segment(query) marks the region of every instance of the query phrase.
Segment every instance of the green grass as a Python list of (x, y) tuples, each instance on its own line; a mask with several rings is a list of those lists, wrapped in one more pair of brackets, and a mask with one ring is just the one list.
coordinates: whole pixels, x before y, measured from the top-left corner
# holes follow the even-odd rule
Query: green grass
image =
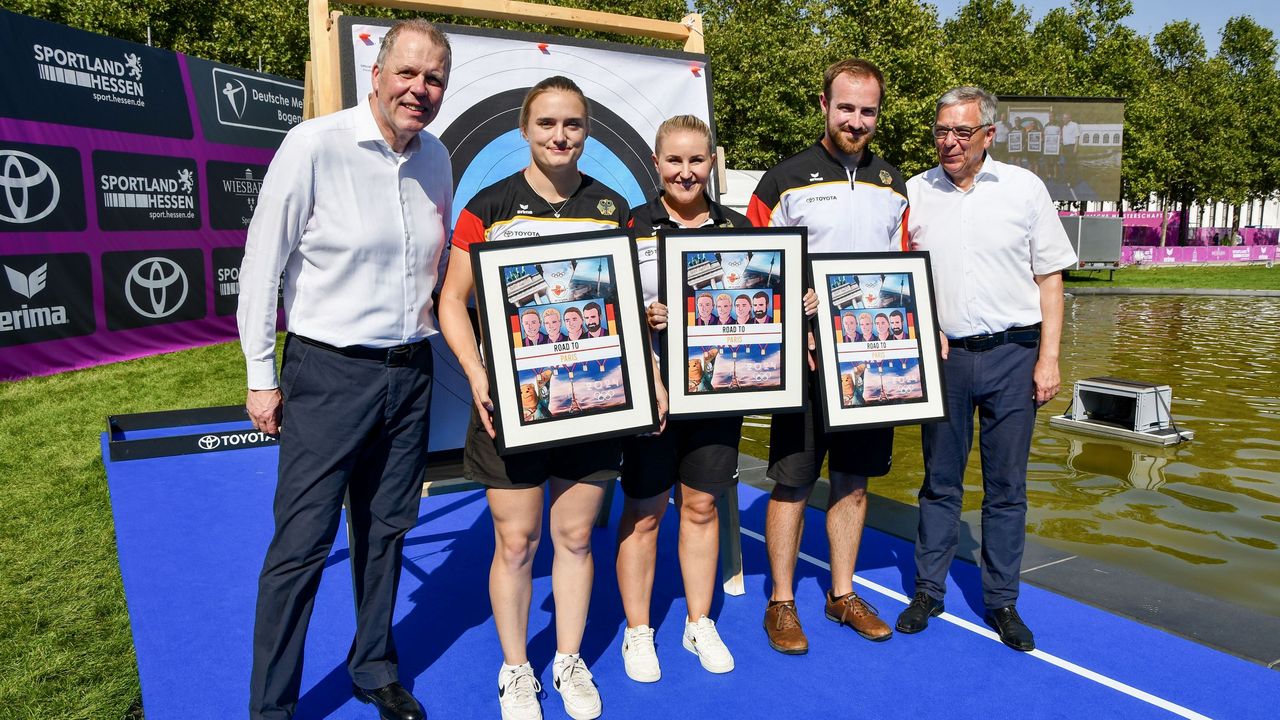
[(0, 495), (0, 669), (0, 716), (17, 720), (47, 719), (117, 720), (125, 717), (141, 695), (119, 567), (110, 504), (99, 442), (107, 415), (243, 403), (244, 369), (238, 343), (229, 343), (45, 377), (0, 384), (0, 474), (5, 486)]
[(1280, 290), (1280, 268), (1269, 268), (1261, 264), (1245, 265), (1212, 265), (1165, 267), (1157, 266), (1128, 266), (1115, 271), (1114, 280), (1109, 281), (1106, 273), (1071, 273), (1065, 283), (1067, 287), (1108, 287), (1224, 289)]

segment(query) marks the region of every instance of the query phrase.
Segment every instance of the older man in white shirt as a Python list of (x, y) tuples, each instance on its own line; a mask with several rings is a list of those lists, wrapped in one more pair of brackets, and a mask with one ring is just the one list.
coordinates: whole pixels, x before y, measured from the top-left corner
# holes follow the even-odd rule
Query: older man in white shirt
[(945, 336), (943, 361), (949, 417), (946, 423), (924, 426), (922, 434), (925, 476), (919, 495), (920, 515), (915, 554), (917, 592), (896, 623), (897, 630), (909, 634), (924, 630), (930, 617), (942, 613), (947, 573), (957, 547), (964, 473), (972, 442), (974, 410), (979, 409), (984, 498), (982, 509), (982, 580), (986, 619), (1007, 646), (1024, 651), (1034, 649), (1034, 637), (1016, 612), (1020, 566), (1025, 539), (1026, 470), (1036, 409), (1059, 392), (1058, 358), (1063, 306), (1062, 271), (1077, 261), (1043, 181), (1025, 169), (997, 161), (986, 153), (995, 135), (996, 98), (978, 87), (959, 87), (945, 93), (937, 102), (933, 132), (940, 165), (907, 181), (911, 211), (908, 230), (913, 248), (930, 251), (940, 329)]
[[(247, 410), (257, 429), (281, 436), (274, 534), (260, 574), (250, 684), (250, 717), (256, 720), (288, 719), (296, 710), (302, 673), (303, 644), (317, 588), (347, 497), (357, 631), (347, 660), (356, 699), (376, 705), (383, 719), (422, 720), (422, 706), (399, 684), (396, 649), (391, 630), (404, 536), (417, 520), (426, 455), (433, 360), (427, 337), (437, 332), (431, 308), (452, 206), (452, 167), (442, 142), (422, 131), (438, 112), (450, 71), (451, 54), (447, 38), (428, 22), (416, 20), (399, 23), (387, 33), (372, 71), (373, 92), (359, 106), (300, 124), (287, 135), (267, 172), (247, 238), (237, 318), (248, 371)], [(279, 379), (275, 371), (276, 296), (282, 271), (288, 335)]]

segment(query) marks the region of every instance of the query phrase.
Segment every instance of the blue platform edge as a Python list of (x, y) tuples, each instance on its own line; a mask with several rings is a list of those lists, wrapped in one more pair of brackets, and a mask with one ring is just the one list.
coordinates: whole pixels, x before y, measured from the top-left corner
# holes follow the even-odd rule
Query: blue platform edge
[[(762, 536), (766, 495), (747, 485), (739, 487), (747, 593), (740, 597), (717, 596), (712, 614), (737, 663), (734, 672), (712, 676), (679, 642), (685, 615), (676, 554), (676, 512), (663, 519), (652, 611), (663, 678), (649, 685), (626, 678), (618, 648), (625, 621), (616, 590), (614, 536), (622, 493), (615, 493), (610, 525), (592, 536), (597, 576), (582, 651), (601, 690), (605, 717), (794, 717), (940, 718), (1274, 718), (1280, 715), (1280, 673), (1024, 583), (1018, 609), (1036, 633), (1039, 650), (1027, 655), (1004, 648), (982, 624), (979, 571), (967, 563), (955, 563), (949, 582), (946, 616), (934, 619), (926, 631), (873, 644), (824, 618), (822, 595), (829, 584), (824, 514), (809, 509), (797, 572), (797, 604), (812, 650), (805, 656), (783, 656), (768, 648), (761, 622), (769, 585)], [(147, 720), (246, 718), (256, 580), (271, 532), (277, 449), (270, 447), (110, 463), (105, 432), (101, 441)], [(496, 676), (502, 658), (489, 610), (487, 578), (493, 545), (492, 527), (482, 491), (423, 498), (418, 525), (407, 537), (395, 628), (401, 680), (416, 693), (432, 718), (497, 717)], [(298, 718), (376, 718), (376, 711), (351, 699), (345, 659), (354, 627), (345, 531), (338, 531), (311, 618)], [(864, 535), (856, 578), (858, 590), (891, 625), (911, 592), (911, 544), (868, 528)], [(546, 686), (555, 645), (550, 579), (551, 547), (545, 542), (535, 562), (529, 657)], [(546, 719), (566, 718), (555, 691), (548, 690), (542, 704)]]

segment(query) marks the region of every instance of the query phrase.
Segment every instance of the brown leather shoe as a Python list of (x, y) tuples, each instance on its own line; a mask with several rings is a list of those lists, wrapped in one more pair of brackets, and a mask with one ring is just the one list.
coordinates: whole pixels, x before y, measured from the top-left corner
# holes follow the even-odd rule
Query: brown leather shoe
[(854, 592), (838, 597), (833, 596), (829, 590), (826, 594), (826, 614), (827, 618), (840, 624), (849, 626), (866, 639), (879, 642), (889, 639), (893, 633), (892, 629), (878, 617), (878, 611)]
[(771, 647), (778, 652), (795, 655), (808, 653), (808, 642), (799, 621), (794, 601), (773, 601), (768, 604), (764, 618), (764, 626)]

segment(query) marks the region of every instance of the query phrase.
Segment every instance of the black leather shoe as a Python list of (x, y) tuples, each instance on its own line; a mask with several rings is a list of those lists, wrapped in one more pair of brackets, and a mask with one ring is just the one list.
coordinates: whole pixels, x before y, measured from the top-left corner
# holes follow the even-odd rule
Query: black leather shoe
[(398, 682), (393, 682), (385, 686), (374, 690), (367, 690), (353, 685), (353, 694), (355, 698), (363, 703), (376, 705), (382, 720), (425, 720), (426, 714), (422, 707), (410, 693)]
[(1014, 605), (987, 611), (985, 615), (985, 622), (997, 632), (1002, 642), (1010, 648), (1024, 652), (1034, 650), (1035, 646), (1033, 633), (1020, 618)]
[(921, 591), (917, 591), (908, 607), (899, 616), (896, 623), (896, 629), (900, 632), (908, 634), (918, 633), (927, 627), (929, 618), (938, 616), (946, 610), (942, 599), (936, 599)]

